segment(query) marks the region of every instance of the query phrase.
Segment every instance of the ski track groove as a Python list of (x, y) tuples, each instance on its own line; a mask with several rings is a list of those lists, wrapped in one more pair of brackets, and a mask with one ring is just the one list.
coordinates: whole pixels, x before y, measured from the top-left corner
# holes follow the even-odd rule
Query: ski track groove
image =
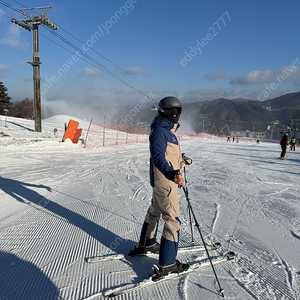
[(220, 205), (219, 203), (215, 203), (216, 211), (215, 217), (213, 218), (212, 225), (213, 223), (212, 228), (212, 233), (213, 235), (215, 231), (215, 227), (218, 221), (218, 220), (220, 213)]
[(133, 197), (134, 199), (138, 197), (137, 196), (139, 193), (144, 187), (145, 186), (142, 186), (140, 187), (134, 192)]
[[(263, 299), (267, 300), (274, 299), (278, 299), (295, 300), (294, 295), (291, 291), (290, 287), (286, 285), (286, 276), (285, 271), (272, 265), (267, 267), (265, 266), (258, 266), (253, 262), (242, 257), (237, 259), (237, 266), (239, 267), (234, 270), (234, 266), (229, 266), (231, 274), (237, 281), (240, 281), (240, 285), (248, 291), (252, 295), (257, 299)], [(239, 272), (237, 276), (234, 275)]]
[(290, 230), (291, 235), (295, 238), (300, 240), (300, 235), (296, 234), (293, 230)]
[[(66, 245), (72, 245), (72, 241), (74, 234), (78, 231), (77, 227), (73, 227), (66, 218), (60, 218), (60, 220), (47, 219), (45, 221), (40, 222), (40, 220), (45, 220), (43, 217), (47, 216), (47, 205), (44, 208), (36, 210), (33, 208), (19, 220), (17, 226), (9, 230), (10, 237), (5, 237), (11, 241), (18, 240), (18, 247), (23, 250), (23, 257), (27, 256), (27, 259), (35, 264), (40, 266), (44, 273), (50, 278), (54, 278), (57, 274), (62, 272), (71, 264), (79, 258), (83, 256), (84, 250), (86, 243), (84, 236), (81, 237), (76, 234), (80, 240), (79, 244), (77, 243), (75, 247), (70, 247), (71, 251), (65, 256), (60, 256), (58, 255), (64, 247)], [(34, 235), (37, 239), (44, 236), (45, 231), (58, 233), (70, 229), (70, 234), (66, 236), (64, 243), (65, 245), (61, 245), (57, 244), (57, 239), (55, 235), (46, 235), (46, 240), (40, 239), (38, 249), (34, 249), (34, 253), (30, 254), (32, 247), (28, 247), (26, 252), (23, 245), (27, 245)], [(72, 208), (72, 211), (80, 211), (83, 203), (79, 201), (69, 204), (73, 204), (68, 209)], [(20, 242), (20, 236), (22, 236), (23, 246)], [(48, 244), (55, 246), (48, 249)], [(79, 228), (84, 224), (78, 223)], [(29, 220), (37, 220), (34, 222), (29, 222)], [(66, 202), (62, 198), (60, 202)], [(15, 235), (17, 229), (19, 234)], [(22, 299), (21, 295), (18, 299)], [(86, 211), (88, 216), (90, 214)], [(42, 209), (45, 210), (43, 213)]]
[[(256, 204), (256, 205), (260, 212), (262, 217), (265, 218), (266, 218), (266, 216), (258, 202), (259, 197), (257, 191), (255, 194), (257, 195), (252, 195), (249, 199), (241, 189), (239, 189), (244, 198), (244, 200), (240, 207), (240, 209), (238, 215), (238, 216), (234, 222), (231, 222), (233, 225), (238, 223), (238, 219), (239, 219), (243, 212), (249, 204), (249, 203), (253, 202), (250, 200), (254, 200)], [(227, 231), (227, 234), (232, 237), (233, 236), (236, 229), (236, 225), (233, 229), (233, 227)], [(217, 226), (216, 217), (219, 213), (221, 211), (217, 209), (217, 213), (214, 220), (213, 227), (214, 231)], [(288, 281), (291, 281), (292, 278), (291, 273), (288, 277)], [(232, 239), (231, 237), (228, 243), (228, 249)], [(255, 177), (255, 174), (251, 171), (252, 176), (254, 175)], [(279, 191), (280, 194), (285, 191)], [(279, 192), (277, 191), (273, 193), (275, 194)], [(254, 296), (254, 295), (252, 292), (251, 294)], [(257, 299), (261, 299), (256, 297), (255, 297)], [(285, 190), (286, 191), (288, 188), (285, 189)], [(250, 167), (251, 169), (251, 164)]]
[[(209, 172), (206, 178), (211, 178), (212, 175), (216, 177), (212, 179), (218, 179), (221, 181), (225, 181), (225, 186), (228, 185), (229, 180), (234, 180), (234, 176), (232, 175), (234, 171), (234, 169), (230, 168), (224, 170), (224, 165), (220, 164), (217, 160), (218, 159), (214, 158), (213, 163), (214, 169), (218, 169), (218, 165), (222, 166), (222, 173), (225, 175), (219, 176), (221, 175), (214, 172)], [(243, 195), (244, 199), (240, 205), (238, 212), (232, 212), (236, 215), (231, 222), (232, 224), (228, 229), (226, 233), (229, 237), (233, 236), (234, 233), (236, 229), (236, 226), (241, 215), (245, 209), (245, 205), (252, 199), (248, 197), (247, 198), (244, 192), (237, 186), (237, 190)], [(212, 225), (212, 228), (214, 228), (213, 233), (218, 226), (218, 221), (221, 217), (221, 212), (228, 208), (229, 204), (233, 201), (231, 199), (227, 204), (221, 206), (221, 204), (220, 203), (216, 203), (218, 209), (214, 217), (214, 221)], [(227, 242), (227, 248), (229, 249), (230, 245), (231, 237)], [(222, 197), (223, 195), (222, 201), (224, 201), (224, 191), (222, 191)], [(230, 199), (232, 195), (228, 194), (228, 198)], [(221, 187), (224, 186), (223, 182), (221, 186)], [(236, 199), (234, 201), (235, 202), (238, 200)], [(224, 242), (222, 244), (225, 246)]]
[[(100, 242), (81, 229), (85, 222), (73, 224), (67, 218), (57, 215), (48, 209), (28, 202), (30, 205), (15, 215), (5, 217), (5, 227), (1, 227), (1, 249), (9, 253), (14, 253), (35, 264), (53, 281), (64, 278), (65, 287), (59, 289), (60, 298), (53, 294), (41, 293), (37, 299), (51, 300), (56, 299), (96, 299), (92, 294), (115, 285), (120, 285), (128, 280), (121, 271), (108, 274), (102, 269), (84, 265), (83, 258), (89, 253), (107, 250)], [(149, 185), (147, 173), (138, 169), (144, 167), (139, 163), (140, 157), (126, 158), (126, 163), (121, 159), (106, 159), (107, 165), (103, 165), (101, 173), (82, 165), (74, 170), (72, 166), (56, 167), (65, 154), (61, 154), (52, 164), (38, 169), (28, 163), (29, 173), (13, 176), (16, 180), (36, 183), (41, 182), (46, 185), (58, 180), (69, 187), (65, 190), (71, 194), (63, 196), (54, 192), (46, 194), (48, 199), (74, 212), (95, 223), (105, 225), (106, 221), (112, 218), (111, 226), (118, 232), (115, 225), (126, 226), (137, 233), (140, 229), (140, 224), (132, 223), (131, 219), (137, 221), (141, 210), (134, 207), (138, 205), (148, 206), (151, 198), (145, 187)], [(205, 162), (202, 168), (206, 173), (202, 179), (206, 189), (205, 193), (214, 204), (216, 210), (207, 210), (207, 216), (202, 217), (203, 213), (200, 208), (208, 207), (206, 203), (202, 205), (203, 198), (198, 199), (197, 209), (207, 228), (217, 232), (223, 224), (222, 211), (231, 203), (239, 204), (239, 216), (230, 220), (228, 245), (239, 249), (240, 257), (235, 265), (221, 266), (228, 269), (229, 274), (253, 299), (262, 300), (278, 299), (293, 300), (297, 291), (296, 280), (288, 263), (278, 256), (282, 269), (267, 260), (267, 266), (263, 256), (272, 255), (264, 253), (257, 257), (258, 252), (250, 253), (250, 259), (245, 257), (249, 256), (247, 249), (257, 249), (256, 245), (249, 247), (238, 244), (235, 236), (243, 233), (238, 226), (239, 217), (246, 215), (248, 209), (260, 210), (259, 219), (268, 220), (261, 202), (260, 189), (253, 194), (247, 187), (229, 189), (236, 177), (234, 166), (218, 161), (217, 151), (214, 159), (209, 159), (214, 153), (207, 149), (193, 158), (196, 165), (198, 158)], [(157, 299), (188, 298), (187, 289), (189, 277), (180, 279), (178, 283), (164, 285), (160, 288), (121, 296), (115, 299), (144, 299), (145, 294)], [(296, 188), (296, 184), (287, 183), (283, 174), (272, 173), (275, 180), (272, 184), (257, 177), (251, 158), (247, 157), (245, 163), (245, 180), (251, 178), (249, 185), (255, 179), (271, 186), (265, 197), (283, 196), (288, 190), (276, 192), (276, 187), (287, 186)], [(28, 293), (43, 285), (46, 278), (34, 280), (30, 276), (14, 288), (15, 292), (22, 285), (20, 291)], [(194, 184), (199, 184), (192, 171), (188, 175), (189, 188), (193, 191)], [(94, 194), (90, 195), (80, 190), (86, 185), (89, 189), (92, 184)], [(48, 178), (47, 174), (52, 173), (51, 166), (60, 174), (54, 179)], [(7, 274), (13, 279), (17, 274), (15, 269), (10, 269)], [(79, 278), (63, 277), (68, 273), (80, 274)], [(102, 178), (110, 183), (103, 191)], [(15, 299), (23, 299), (22, 293), (17, 291)], [(291, 235), (299, 240), (299, 235), (290, 229)], [(56, 240), (59, 235), (64, 235), (63, 243)], [(120, 192), (120, 196), (114, 198), (108, 201), (116, 192)], [(116, 212), (121, 212), (123, 219), (119, 221)], [(14, 167), (11, 171), (17, 174), (20, 168)], [(244, 201), (236, 196), (237, 191), (241, 193)], [(266, 251), (266, 246), (262, 245), (258, 251)], [(122, 150), (120, 157), (127, 154), (128, 150)], [(34, 161), (36, 155), (30, 155), (29, 160)], [(94, 184), (95, 180), (101, 176), (100, 183)], [(13, 291), (2, 299), (8, 300)], [(207, 220), (213, 219), (210, 229)], [(114, 268), (119, 269), (123, 267), (116, 264)], [(111, 181), (112, 176), (116, 178), (116, 182)], [(94, 196), (100, 190), (99, 197)], [(230, 210), (233, 214), (238, 210)], [(44, 159), (39, 159), (42, 165)], [(125, 233), (120, 229), (120, 235)], [(31, 245), (34, 236), (36, 240)], [(65, 253), (65, 248), (71, 249)], [(219, 194), (223, 197), (214, 197)], [(288, 171), (287, 165), (284, 169)], [(101, 295), (97, 299), (102, 299)]]
[[(20, 220), (19, 224), (12, 229), (9, 230), (9, 234), (6, 238), (9, 242), (17, 245), (17, 248), (15, 245), (14, 250), (22, 249), (23, 254), (29, 254), (29, 252), (25, 252), (32, 247), (29, 242), (34, 235), (35, 240), (41, 241), (44, 235), (44, 228), (49, 226), (53, 224), (52, 229), (55, 230), (57, 225), (56, 220), (46, 219), (41, 222), (29, 222), (27, 221), (32, 220), (36, 217), (40, 215), (39, 219), (42, 219), (44, 215), (40, 210), (36, 215), (35, 211), (31, 210), (24, 216)], [(27, 250), (24, 251), (24, 247)]]
[(293, 287), (294, 285), (293, 280), (293, 276), (290, 268), (286, 262), (279, 254), (273, 246), (272, 247), (276, 255), (282, 266), (283, 264), (284, 268), (283, 268), (286, 274), (286, 282), (290, 290), (290, 291), (293, 295), (296, 300), (296, 295), (295, 295)]
[[(250, 295), (251, 295), (252, 298), (256, 300), (261, 300), (261, 298), (258, 298), (256, 294), (249, 288), (245, 286), (245, 284), (240, 281), (240, 278), (235, 278), (235, 276), (233, 275), (231, 270), (228, 270), (228, 274), (236, 281), (238, 285)], [(269, 300), (271, 299), (267, 299), (265, 300)]]
[(178, 286), (178, 294), (181, 295), (182, 300), (183, 299), (187, 299), (188, 298), (187, 294), (188, 295), (187, 291), (188, 289), (188, 278), (190, 274), (187, 274), (187, 276), (185, 276), (181, 278), (180, 278)]

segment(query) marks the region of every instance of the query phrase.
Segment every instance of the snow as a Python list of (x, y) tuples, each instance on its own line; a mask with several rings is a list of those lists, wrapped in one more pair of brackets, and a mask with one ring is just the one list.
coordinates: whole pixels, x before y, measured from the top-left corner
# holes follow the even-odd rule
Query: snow
[[(104, 299), (101, 292), (129, 283), (134, 283), (146, 278), (157, 259), (152, 257), (135, 258), (130, 261), (123, 260), (91, 264), (85, 263), (85, 258), (90, 256), (127, 253), (138, 240), (145, 214), (151, 200), (151, 188), (149, 184), (149, 151), (146, 143), (91, 149), (84, 149), (82, 140), (77, 144), (62, 141), (65, 123), (72, 119), (79, 121), (79, 128), (83, 128), (83, 140), (90, 122), (66, 116), (55, 116), (42, 122), (43, 133), (34, 132), (34, 121), (8, 117), (0, 116), (0, 161), (1, 165), (0, 190), (0, 228), (1, 232), (0, 255), (0, 299)], [(237, 255), (236, 261), (216, 266), (216, 272), (227, 299), (290, 299), (300, 299), (300, 236), (299, 171), (300, 157), (299, 148), (294, 152), (288, 150), (284, 161), (279, 160), (280, 149), (278, 144), (245, 142), (227, 143), (225, 139), (209, 139), (185, 141), (181, 142), (181, 150), (193, 159), (193, 164), (187, 167), (187, 178), (190, 199), (206, 242), (222, 242), (222, 254), (233, 250)], [(115, 299), (219, 299), (218, 287), (211, 268), (207, 268), (121, 296)], [(180, 241), (180, 247), (191, 245), (191, 234), (186, 201), (183, 191), (179, 190), (182, 222)], [(184, 262), (205, 259), (205, 254), (193, 252), (179, 254), (178, 258)], [(203, 244), (195, 227), (194, 234), (197, 246)], [(162, 222), (159, 228), (159, 236), (162, 230)]]

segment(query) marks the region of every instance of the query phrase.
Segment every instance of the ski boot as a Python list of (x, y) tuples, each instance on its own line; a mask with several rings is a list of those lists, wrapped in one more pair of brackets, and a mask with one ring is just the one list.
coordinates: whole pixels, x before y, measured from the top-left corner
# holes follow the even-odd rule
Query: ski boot
[(188, 270), (189, 268), (189, 264), (185, 264), (180, 262), (177, 260), (176, 260), (175, 264), (165, 267), (159, 266), (159, 267), (155, 265), (153, 267), (154, 272), (153, 273), (151, 276), (151, 277), (153, 281), (157, 281), (163, 278), (171, 273), (180, 273)]
[(150, 246), (142, 247), (143, 246), (136, 247), (138, 246), (134, 245), (134, 249), (130, 251), (128, 255), (130, 256), (134, 256), (141, 255), (149, 253), (159, 254), (160, 246), (160, 244), (156, 243)]

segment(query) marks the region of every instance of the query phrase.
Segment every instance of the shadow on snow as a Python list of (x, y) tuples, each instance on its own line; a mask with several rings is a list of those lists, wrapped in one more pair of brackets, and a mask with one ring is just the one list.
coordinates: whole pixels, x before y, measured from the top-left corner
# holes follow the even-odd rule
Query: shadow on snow
[(36, 299), (37, 295), (41, 295), (44, 299), (60, 299), (59, 292), (57, 288), (43, 272), (31, 263), (23, 260), (12, 254), (0, 251), (0, 296), (1, 300), (22, 299)]

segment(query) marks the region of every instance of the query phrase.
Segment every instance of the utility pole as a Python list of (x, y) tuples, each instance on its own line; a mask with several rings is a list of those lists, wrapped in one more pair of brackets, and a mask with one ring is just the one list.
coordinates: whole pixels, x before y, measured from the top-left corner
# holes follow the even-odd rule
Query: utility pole
[[(40, 24), (44, 24), (54, 30), (60, 29), (56, 24), (51, 22), (48, 18), (46, 18), (48, 11), (52, 6), (44, 6), (46, 7), (25, 8), (21, 10), (23, 14), (25, 19), (21, 21), (15, 19), (11, 19), (12, 22), (26, 29), (26, 30), (33, 31), (33, 61), (28, 63), (32, 65), (33, 69), (34, 96), (34, 107), (35, 129), (36, 132), (42, 132), (41, 117), (41, 95), (40, 82), (41, 78), (40, 73), (40, 67), (39, 46), (38, 27)], [(46, 10), (45, 13), (37, 13), (36, 10)]]
[(28, 63), (32, 65), (33, 69), (33, 73), (34, 93), (34, 105), (35, 127), (35, 131), (40, 132), (42, 131), (41, 122), (41, 101), (40, 80), (41, 80), (40, 73), (40, 63), (41, 65), (39, 54), (39, 49), (38, 28), (38, 24), (33, 24), (33, 61)]

